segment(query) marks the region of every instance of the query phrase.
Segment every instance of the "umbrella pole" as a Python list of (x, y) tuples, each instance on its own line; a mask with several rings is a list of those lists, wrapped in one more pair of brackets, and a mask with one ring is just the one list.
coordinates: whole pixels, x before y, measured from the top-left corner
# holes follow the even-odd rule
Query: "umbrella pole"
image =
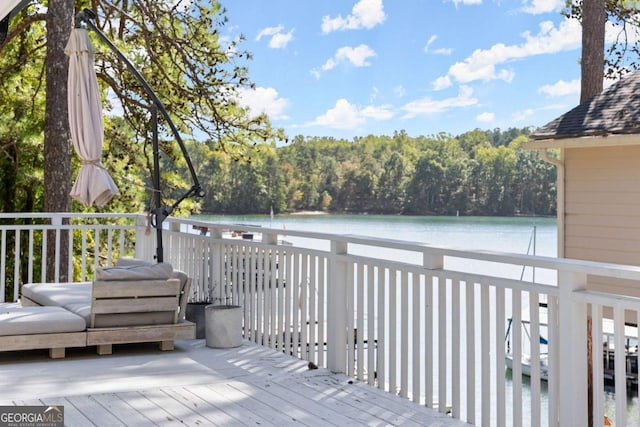
[(164, 259), (163, 254), (163, 229), (162, 224), (166, 216), (161, 204), (160, 174), (159, 163), (159, 152), (158, 129), (158, 107), (154, 102), (152, 105), (152, 121), (153, 135), (152, 139), (153, 157), (154, 168), (153, 175), (153, 187), (154, 191), (153, 195), (155, 216), (156, 220), (156, 230), (157, 240), (156, 259), (158, 263), (162, 263)]

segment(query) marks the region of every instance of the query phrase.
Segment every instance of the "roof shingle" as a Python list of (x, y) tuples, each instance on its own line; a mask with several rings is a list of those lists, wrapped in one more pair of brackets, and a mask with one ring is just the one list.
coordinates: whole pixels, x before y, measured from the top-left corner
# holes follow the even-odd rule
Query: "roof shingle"
[(576, 107), (533, 132), (529, 137), (534, 140), (570, 138), (575, 137), (615, 134), (623, 134), (640, 133), (640, 70), (627, 76), (606, 89), (600, 94), (582, 103)]

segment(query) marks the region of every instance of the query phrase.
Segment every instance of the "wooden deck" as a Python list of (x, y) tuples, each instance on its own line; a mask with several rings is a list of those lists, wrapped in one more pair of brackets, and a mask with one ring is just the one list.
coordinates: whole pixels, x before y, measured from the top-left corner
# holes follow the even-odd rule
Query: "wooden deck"
[(236, 349), (222, 350), (206, 348), (203, 340), (177, 341), (175, 352), (159, 352), (154, 344), (143, 344), (116, 346), (112, 356), (96, 356), (93, 348), (68, 349), (66, 360), (49, 360), (46, 351), (12, 352), (0, 353), (0, 405), (64, 405), (65, 426), (161, 426), (306, 425), (311, 426), (344, 425), (462, 426), (467, 424), (368, 385), (322, 369), (310, 370), (305, 362), (248, 342)]

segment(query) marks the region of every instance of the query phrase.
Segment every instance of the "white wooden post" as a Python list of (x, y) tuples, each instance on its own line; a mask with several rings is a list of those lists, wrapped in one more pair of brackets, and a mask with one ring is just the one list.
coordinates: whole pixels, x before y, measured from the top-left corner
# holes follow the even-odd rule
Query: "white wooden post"
[(217, 298), (221, 298), (222, 287), (224, 272), (224, 255), (222, 247), (222, 229), (216, 227), (209, 229), (212, 242), (212, 251), (210, 260), (209, 289), (203, 289), (204, 292), (211, 293), (210, 297), (213, 299)]
[(335, 373), (346, 373), (347, 318), (347, 287), (348, 267), (346, 262), (338, 259), (338, 256), (347, 253), (347, 243), (343, 242), (331, 241), (331, 251), (329, 263), (328, 295), (327, 318), (327, 366), (329, 370)]
[(559, 275), (558, 338), (559, 365), (557, 370), (558, 380), (556, 384), (558, 392), (558, 425), (563, 426), (576, 425), (587, 425), (588, 413), (587, 390), (587, 314), (586, 303), (575, 301), (573, 297), (574, 291), (586, 288), (587, 280), (587, 274), (561, 271)]
[[(51, 216), (51, 223), (55, 228), (55, 234), (54, 271), (54, 281), (59, 283), (60, 273), (60, 254), (61, 238), (62, 216), (54, 212)], [(72, 257), (72, 252), (69, 252), (69, 257)], [(44, 274), (42, 278), (46, 277)]]
[(143, 214), (136, 216), (135, 254), (135, 258), (141, 259), (149, 261), (153, 261), (154, 250), (155, 234), (152, 227), (148, 223), (147, 216)]

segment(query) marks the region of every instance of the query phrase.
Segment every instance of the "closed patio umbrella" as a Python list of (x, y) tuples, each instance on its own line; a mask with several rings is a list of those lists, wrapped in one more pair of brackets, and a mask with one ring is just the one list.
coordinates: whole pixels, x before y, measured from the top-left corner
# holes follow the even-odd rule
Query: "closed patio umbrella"
[(73, 145), (81, 160), (82, 164), (71, 192), (71, 196), (87, 206), (95, 205), (101, 207), (108, 203), (119, 190), (108, 173), (101, 163), (104, 133), (101, 102), (94, 65), (94, 48), (85, 28), (74, 28), (64, 52), (69, 56), (68, 85), (68, 106), (70, 130)]

